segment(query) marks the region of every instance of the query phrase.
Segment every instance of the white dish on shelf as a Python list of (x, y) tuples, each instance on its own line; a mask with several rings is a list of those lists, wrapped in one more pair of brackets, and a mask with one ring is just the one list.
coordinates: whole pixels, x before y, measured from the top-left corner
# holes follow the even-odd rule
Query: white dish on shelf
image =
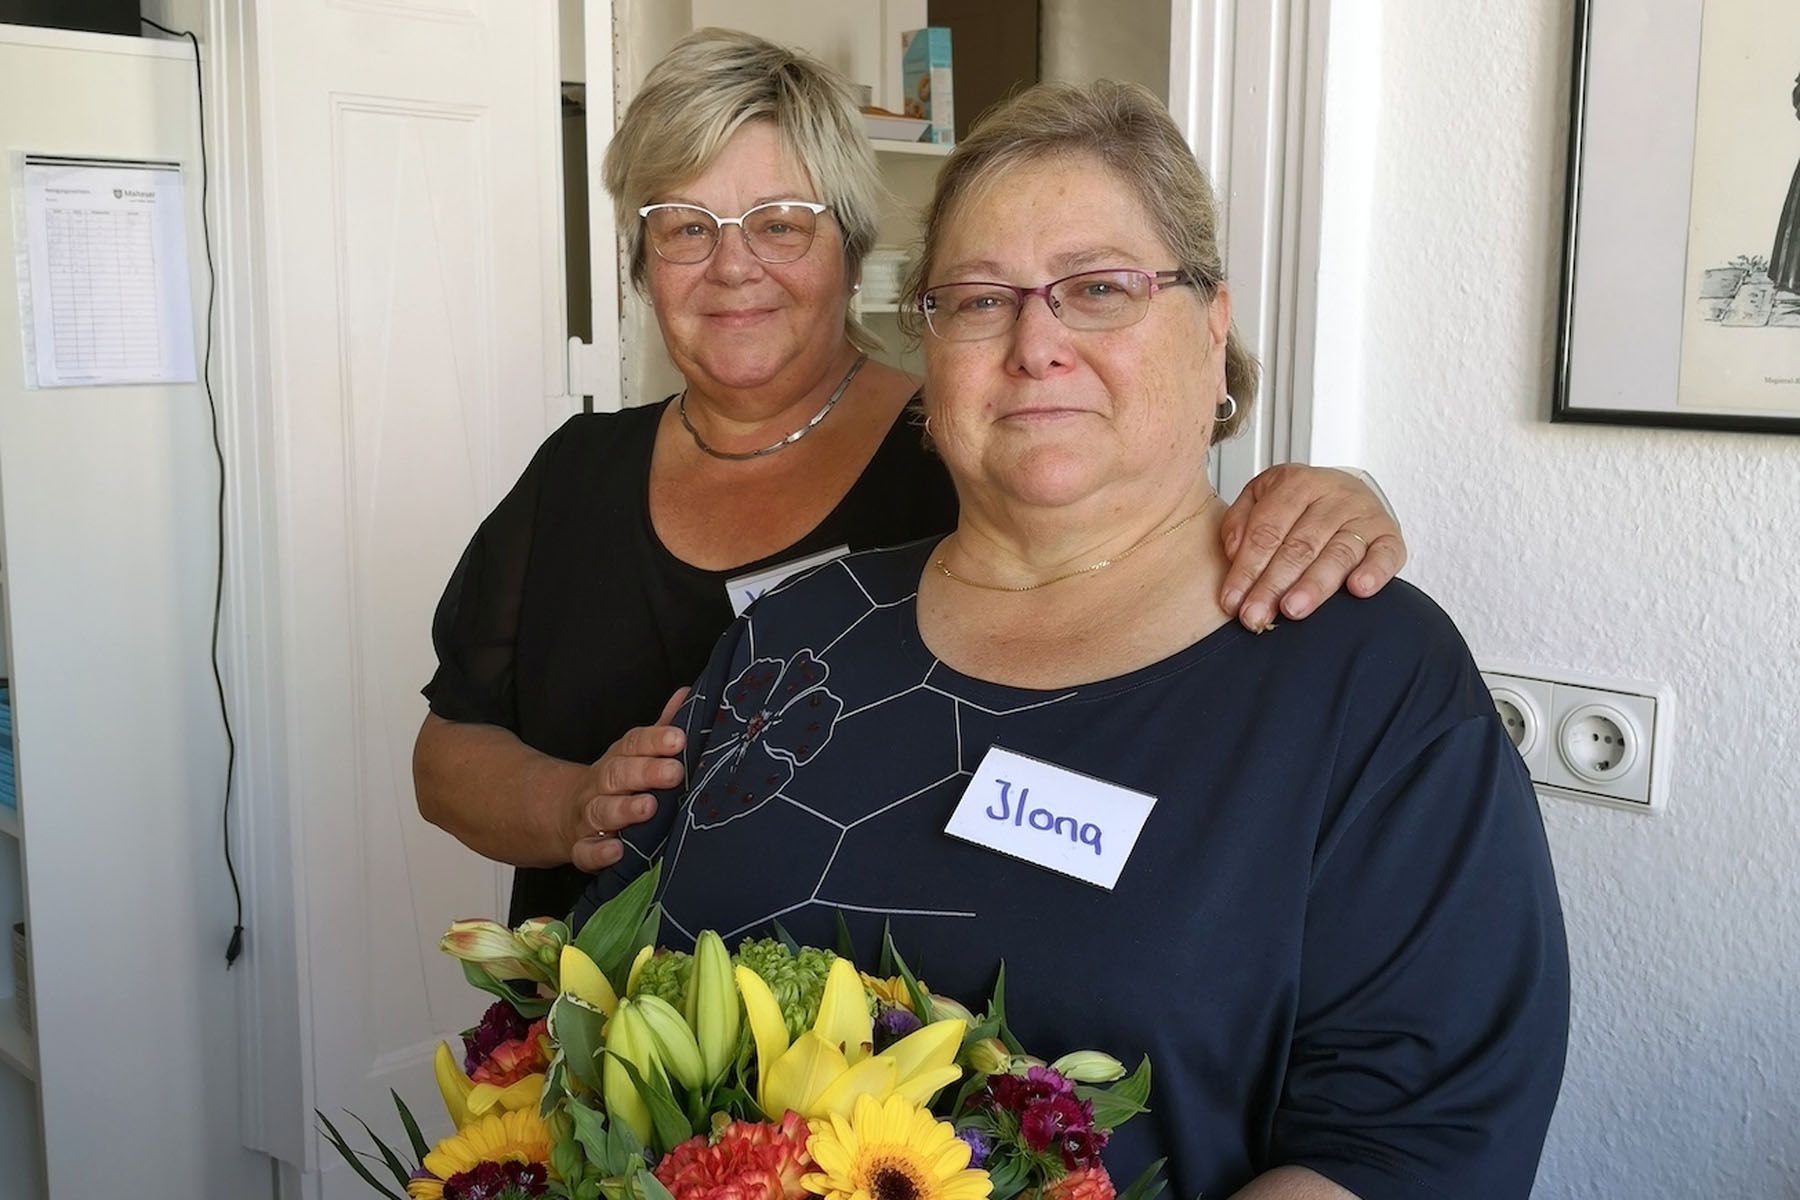
[(871, 139), (871, 144), (878, 153), (935, 157), (943, 157), (949, 155), (953, 149), (951, 145), (928, 142), (901, 142), (883, 139)]
[(890, 247), (876, 247), (863, 259), (859, 308), (865, 312), (897, 312), (897, 301), (905, 265), (906, 251)]
[(37, 1061), (35, 1040), (32, 1034), (26, 1030), (13, 1011), (10, 997), (0, 998), (4, 1005), (0, 1007), (0, 1066), (9, 1067), (29, 1081), (36, 1081)]
[(916, 143), (930, 126), (930, 121), (922, 119), (864, 113), (862, 117), (865, 133), (873, 140), (885, 140), (906, 143)]

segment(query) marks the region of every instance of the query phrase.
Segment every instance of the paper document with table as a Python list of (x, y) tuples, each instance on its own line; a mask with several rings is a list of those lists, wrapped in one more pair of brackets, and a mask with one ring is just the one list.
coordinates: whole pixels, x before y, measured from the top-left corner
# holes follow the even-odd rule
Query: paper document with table
[(28, 261), (20, 279), (27, 386), (37, 388), (192, 382), (196, 377), (186, 240), (184, 187), (180, 166), (170, 163), (130, 163), (29, 155), (24, 157), (23, 243)]

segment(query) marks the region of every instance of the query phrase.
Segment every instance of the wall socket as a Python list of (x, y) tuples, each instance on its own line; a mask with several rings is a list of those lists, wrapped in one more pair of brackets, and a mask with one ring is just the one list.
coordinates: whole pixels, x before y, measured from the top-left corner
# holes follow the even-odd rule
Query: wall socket
[(1499, 665), (1482, 671), (1500, 720), (1518, 749), (1540, 796), (1579, 800), (1643, 812), (1656, 812), (1664, 808), (1672, 701), (1666, 687)]

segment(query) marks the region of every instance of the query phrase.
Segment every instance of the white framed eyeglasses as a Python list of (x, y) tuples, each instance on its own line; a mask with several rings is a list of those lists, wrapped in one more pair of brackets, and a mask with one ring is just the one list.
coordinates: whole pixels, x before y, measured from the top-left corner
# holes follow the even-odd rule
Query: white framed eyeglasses
[(707, 260), (717, 247), (725, 227), (738, 226), (752, 255), (766, 264), (783, 264), (805, 256), (814, 238), (821, 216), (829, 210), (825, 204), (795, 200), (782, 200), (756, 205), (736, 217), (722, 217), (701, 206), (675, 203), (650, 204), (639, 209), (650, 244), (660, 259), (689, 266)]
[(1152, 298), (1164, 288), (1201, 285), (1201, 281), (1183, 269), (1155, 272), (1123, 268), (1081, 272), (1032, 288), (985, 281), (950, 283), (925, 289), (916, 305), (937, 338), (950, 341), (974, 341), (1000, 336), (1018, 321), (1027, 297), (1041, 296), (1052, 313), (1069, 328), (1084, 331), (1103, 331), (1127, 327), (1142, 321)]

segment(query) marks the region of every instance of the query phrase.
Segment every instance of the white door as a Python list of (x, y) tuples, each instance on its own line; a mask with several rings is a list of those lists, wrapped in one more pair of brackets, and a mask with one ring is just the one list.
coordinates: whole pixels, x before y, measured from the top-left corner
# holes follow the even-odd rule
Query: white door
[[(398, 1137), (387, 1089), (398, 1089), (433, 1134), (448, 1131), (428, 1065), (434, 1043), (477, 1020), (483, 1001), (435, 944), (454, 917), (505, 914), (506, 875), (418, 817), (411, 784), (410, 748), (426, 707), (418, 692), (435, 665), (428, 632), (436, 601), (470, 534), (517, 476), (540, 441), (575, 406), (565, 394), (557, 30), (555, 0), (258, 0), (253, 11), (261, 177), (250, 182), (266, 225), (268, 362), (264, 497), (274, 552), (259, 616), (278, 626), (280, 696), (263, 696), (284, 763), (269, 775), (282, 797), (252, 835), (263, 849), (286, 833), (286, 855), (257, 880), (261, 953), (252, 1005), (266, 1025), (245, 1133), (290, 1165), (284, 1195), (361, 1196), (365, 1189), (312, 1133), (314, 1107), (335, 1117), (350, 1108)], [(282, 869), (291, 869), (291, 915), (283, 907)]]

